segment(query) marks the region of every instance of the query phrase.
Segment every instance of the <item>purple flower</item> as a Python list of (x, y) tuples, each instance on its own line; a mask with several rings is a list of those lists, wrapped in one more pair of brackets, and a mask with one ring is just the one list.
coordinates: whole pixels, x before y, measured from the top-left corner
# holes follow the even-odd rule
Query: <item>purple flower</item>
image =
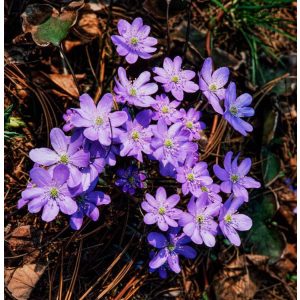
[(128, 156), (133, 156), (141, 162), (143, 162), (143, 158), (142, 153), (143, 152), (147, 154), (151, 154), (152, 152), (150, 145), (152, 135), (153, 135), (150, 124), (152, 115), (152, 110), (143, 110), (136, 115), (136, 117), (132, 122), (130, 115), (128, 120), (123, 126), (126, 131), (123, 135), (122, 133), (119, 138), (121, 142), (120, 155), (121, 157)]
[(143, 201), (141, 205), (143, 209), (147, 212), (144, 217), (144, 222), (148, 225), (157, 223), (160, 230), (165, 231), (169, 230), (169, 226), (174, 227), (179, 226), (175, 220), (179, 219), (180, 215), (182, 212), (180, 209), (174, 208), (180, 200), (179, 195), (175, 194), (170, 196), (167, 198), (166, 190), (162, 187), (158, 187), (155, 198), (151, 195), (147, 193), (146, 196), (146, 201)]
[(222, 232), (226, 238), (228, 238), (231, 243), (237, 246), (240, 246), (241, 242), (237, 231), (245, 231), (249, 230), (252, 226), (252, 221), (247, 215), (237, 213), (238, 208), (244, 203), (244, 199), (239, 197), (232, 200), (231, 196), (224, 204), (220, 210), (219, 219), (219, 225)]
[(197, 244), (201, 244), (204, 242), (205, 245), (209, 247), (213, 247), (216, 241), (215, 237), (217, 233), (217, 229), (218, 225), (213, 219), (219, 212), (221, 204), (219, 203), (215, 204), (207, 204), (206, 198), (203, 194), (195, 201), (195, 197), (192, 197), (187, 207), (189, 212), (183, 212), (179, 221), (180, 226), (183, 226), (183, 231), (186, 235), (190, 237), (193, 242)]
[(58, 215), (59, 211), (68, 215), (72, 215), (77, 209), (77, 204), (71, 197), (67, 184), (70, 173), (68, 168), (64, 165), (60, 164), (53, 169), (53, 172), (40, 168), (33, 168), (30, 172), (30, 176), (33, 185), (22, 192), (22, 198), (28, 200), (28, 210), (32, 213), (38, 213), (43, 207), (42, 220), (49, 222), (53, 220)]
[(70, 172), (70, 176), (68, 180), (68, 185), (71, 187), (76, 187), (81, 183), (82, 175), (78, 168), (83, 168), (89, 165), (90, 154), (81, 148), (83, 142), (83, 138), (82, 134), (78, 131), (74, 133), (71, 137), (65, 135), (61, 129), (57, 128), (53, 128), (50, 133), (50, 138), (51, 144), (54, 150), (46, 148), (40, 148), (34, 149), (29, 152), (29, 156), (31, 160), (40, 165), (47, 166), (54, 166), (59, 164), (63, 164), (67, 166)]
[(224, 102), (225, 106), (225, 111), (223, 117), (231, 124), (234, 129), (243, 135), (246, 136), (248, 132), (254, 131), (252, 125), (240, 118), (245, 117), (249, 117), (254, 116), (255, 112), (253, 108), (249, 107), (252, 101), (252, 97), (249, 93), (245, 93), (236, 98), (236, 87), (235, 83), (231, 82), (228, 87), (226, 91), (225, 100)]
[(180, 227), (172, 228), (167, 232), (167, 236), (161, 233), (155, 232), (150, 232), (147, 237), (148, 243), (159, 250), (149, 263), (149, 267), (152, 269), (156, 269), (162, 267), (166, 262), (172, 271), (176, 273), (180, 273), (181, 269), (179, 263), (179, 255), (183, 256), (190, 259), (194, 259), (197, 254), (195, 250), (191, 247), (185, 244), (190, 243), (191, 239), (183, 233), (179, 234)]
[(239, 155), (238, 154), (232, 162), (233, 152), (229, 151), (225, 156), (224, 163), (224, 169), (218, 165), (214, 165), (213, 168), (215, 174), (219, 179), (223, 181), (220, 186), (221, 190), (225, 193), (231, 193), (232, 190), (235, 197), (242, 197), (247, 203), (249, 197), (247, 189), (250, 188), (260, 188), (260, 183), (252, 178), (247, 176), (246, 176), (250, 170), (251, 166), (251, 158), (245, 158), (238, 167), (238, 159)]
[(184, 109), (180, 109), (180, 111), (181, 121), (178, 123), (181, 123), (183, 128), (187, 130), (190, 134), (189, 139), (191, 140), (189, 141), (195, 140), (199, 140), (200, 138), (200, 131), (206, 128), (206, 125), (202, 122), (199, 121), (202, 114), (200, 111), (196, 111), (195, 109), (191, 108), (190, 108), (187, 113)]
[(222, 199), (220, 195), (217, 194), (220, 192), (220, 186), (217, 184), (213, 184), (215, 183), (209, 185), (205, 185), (201, 186), (200, 194), (199, 198), (203, 194), (205, 195), (208, 202), (209, 203), (221, 203), (222, 201)]
[(155, 83), (149, 83), (151, 75), (149, 71), (142, 72), (138, 77), (138, 78), (132, 81), (128, 80), (125, 69), (119, 66), (118, 70), (118, 74), (119, 80), (115, 79), (116, 86), (113, 88), (116, 94), (116, 98), (117, 102), (124, 103), (128, 102), (128, 104), (140, 107), (149, 107), (155, 103), (155, 99), (151, 95), (156, 93), (158, 89), (158, 85)]
[(118, 23), (118, 29), (119, 35), (112, 35), (111, 39), (113, 43), (117, 46), (117, 51), (120, 56), (125, 56), (126, 61), (130, 64), (135, 63), (139, 57), (143, 59), (147, 59), (151, 58), (151, 53), (155, 52), (156, 48), (152, 46), (157, 45), (157, 39), (149, 36), (150, 31), (150, 27), (146, 25), (143, 25), (143, 21), (142, 18), (135, 18), (131, 25), (125, 20), (121, 19)]
[[(170, 271), (170, 269), (167, 263), (164, 263), (163, 265), (156, 269), (150, 268), (149, 266), (149, 273), (155, 273), (153, 272), (158, 271), (158, 273), (160, 277), (160, 278), (165, 279), (168, 277), (168, 271)], [(150, 251), (150, 254), (149, 255), (151, 260), (155, 255), (155, 252), (154, 251)]]
[(181, 124), (176, 123), (176, 124), (171, 125), (169, 129), (166, 124), (163, 120), (159, 120), (157, 124), (153, 129), (154, 136), (151, 142), (151, 146), (153, 149), (153, 157), (161, 162), (165, 165), (169, 162), (175, 167), (178, 167), (179, 162), (183, 163), (188, 153), (194, 153), (198, 148), (197, 144), (193, 143), (189, 141), (189, 132), (185, 130), (181, 130)]
[(104, 146), (109, 146), (113, 137), (115, 138), (119, 135), (120, 131), (119, 127), (127, 121), (127, 116), (126, 112), (118, 111), (111, 113), (113, 102), (113, 98), (111, 94), (107, 93), (102, 98), (96, 106), (92, 98), (88, 94), (84, 94), (80, 96), (80, 109), (76, 109), (77, 114), (71, 117), (71, 121), (75, 127), (85, 128), (83, 134), (86, 138), (92, 141), (96, 141), (99, 140), (100, 144)]
[(81, 228), (83, 221), (84, 216), (86, 216), (96, 222), (99, 218), (99, 210), (97, 206), (110, 204), (111, 200), (109, 196), (100, 191), (88, 191), (86, 192), (75, 196), (76, 202), (77, 200), (78, 209), (75, 213), (71, 215), (70, 220), (70, 224), (71, 228), (75, 230), (79, 230)]
[(76, 114), (76, 113), (77, 112), (72, 109), (67, 109), (66, 113), (63, 116), (63, 118), (66, 123), (63, 127), (63, 129), (66, 133), (67, 132), (73, 129), (74, 127), (74, 126), (71, 121), (72, 116)]
[(206, 58), (202, 68), (198, 75), (199, 75), (199, 85), (200, 89), (206, 97), (208, 101), (212, 106), (214, 110), (220, 114), (224, 114), (220, 104), (220, 100), (224, 100), (225, 96), (225, 90), (224, 86), (225, 86), (228, 80), (229, 76), (229, 69), (226, 67), (222, 67), (213, 72), (212, 59), (210, 58)]
[(176, 101), (174, 101), (170, 102), (169, 97), (164, 94), (160, 95), (156, 95), (156, 101), (152, 106), (152, 107), (155, 111), (153, 115), (152, 119), (156, 121), (160, 119), (164, 120), (167, 125), (172, 125), (170, 124), (175, 123), (179, 120), (180, 116), (180, 112), (175, 109), (179, 106), (180, 102)]
[(191, 93), (197, 92), (199, 88), (198, 85), (191, 81), (195, 76), (195, 72), (188, 70), (182, 70), (181, 66), (182, 64), (182, 59), (178, 56), (176, 56), (173, 61), (169, 57), (165, 58), (163, 64), (163, 68), (155, 67), (152, 71), (159, 76), (154, 77), (155, 81), (162, 83), (164, 88), (165, 92), (171, 92), (172, 94), (177, 100), (181, 101), (183, 100), (184, 92)]
[[(18, 200), (17, 207), (19, 209), (20, 209), (26, 205), (27, 205), (30, 200), (30, 198), (24, 198), (22, 195), (22, 198)], [(28, 182), (26, 189), (27, 189), (27, 190), (32, 188), (35, 187), (35, 184), (31, 183), (33, 182)]]
[(139, 172), (138, 168), (135, 166), (131, 166), (126, 169), (119, 169), (117, 172), (117, 176), (119, 177), (115, 182), (116, 186), (122, 187), (123, 192), (125, 193), (129, 193), (130, 195), (134, 195), (136, 191), (137, 188), (145, 188), (147, 184), (143, 182), (146, 178), (145, 174), (143, 172)]
[(186, 159), (186, 163), (182, 167), (178, 167), (177, 170), (176, 180), (180, 183), (182, 183), (182, 191), (183, 195), (187, 195), (190, 191), (193, 196), (199, 197), (201, 194), (201, 190), (202, 186), (206, 186), (212, 184), (213, 182), (212, 178), (209, 175), (207, 168), (207, 163), (203, 162), (199, 162), (195, 164), (193, 164), (194, 161), (192, 155)]

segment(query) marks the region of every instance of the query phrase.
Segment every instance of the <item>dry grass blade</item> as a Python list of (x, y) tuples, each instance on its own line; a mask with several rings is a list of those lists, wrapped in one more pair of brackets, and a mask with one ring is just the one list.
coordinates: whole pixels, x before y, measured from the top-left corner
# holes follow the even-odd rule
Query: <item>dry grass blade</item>
[(77, 257), (75, 265), (74, 270), (72, 277), (71, 282), (66, 294), (65, 299), (66, 300), (70, 300), (72, 296), (74, 289), (75, 284), (77, 279), (79, 268), (82, 251), (83, 239), (80, 242), (79, 248), (78, 250)]

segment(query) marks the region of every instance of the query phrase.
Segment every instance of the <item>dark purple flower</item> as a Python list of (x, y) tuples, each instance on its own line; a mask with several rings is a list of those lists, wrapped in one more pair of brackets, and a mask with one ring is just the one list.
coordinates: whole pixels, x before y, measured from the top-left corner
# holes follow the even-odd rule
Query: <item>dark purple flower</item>
[(192, 155), (186, 159), (185, 165), (177, 168), (177, 172), (176, 179), (178, 182), (182, 184), (182, 191), (183, 195), (187, 195), (190, 191), (194, 196), (199, 197), (201, 194), (201, 187), (209, 185), (213, 183), (212, 179), (209, 175), (207, 168), (207, 163), (203, 162), (199, 162), (195, 164)]
[(122, 187), (123, 192), (125, 193), (129, 193), (130, 195), (134, 195), (136, 191), (136, 189), (141, 189), (146, 187), (146, 183), (142, 182), (147, 178), (143, 172), (140, 172), (136, 166), (131, 166), (126, 169), (119, 169), (117, 172), (117, 176), (119, 177), (115, 182), (116, 186)]
[(149, 36), (150, 31), (150, 27), (146, 25), (143, 25), (143, 21), (142, 18), (135, 18), (131, 25), (125, 20), (121, 19), (118, 23), (118, 29), (119, 35), (112, 35), (111, 39), (113, 43), (117, 46), (117, 51), (120, 56), (125, 56), (126, 61), (130, 64), (135, 63), (139, 57), (143, 59), (147, 59), (151, 58), (151, 53), (155, 52), (156, 48), (152, 46), (157, 45), (157, 39)]
[(183, 163), (185, 159), (188, 154), (196, 152), (198, 148), (197, 144), (193, 143), (189, 141), (189, 132), (185, 130), (181, 130), (182, 125), (177, 123), (172, 125), (168, 128), (166, 124), (163, 120), (158, 120), (157, 126), (153, 127), (153, 132), (154, 136), (151, 142), (151, 146), (153, 149), (153, 157), (161, 162), (165, 165), (169, 162), (175, 167), (178, 167), (179, 162)]
[(200, 131), (206, 128), (206, 126), (203, 122), (199, 121), (202, 114), (200, 111), (196, 111), (195, 109), (191, 108), (190, 108), (187, 113), (184, 109), (180, 109), (180, 114), (181, 120), (178, 122), (181, 123), (183, 128), (187, 130), (190, 134), (189, 139), (191, 140), (189, 141), (195, 140), (199, 140), (201, 136), (200, 135)]
[(180, 209), (174, 208), (180, 200), (179, 195), (175, 194), (170, 196), (167, 198), (166, 190), (162, 187), (158, 187), (155, 198), (151, 195), (147, 193), (146, 196), (146, 201), (143, 201), (141, 205), (143, 209), (147, 212), (144, 217), (144, 222), (148, 225), (157, 223), (160, 230), (164, 231), (168, 230), (169, 226), (174, 227), (179, 226), (175, 220), (179, 219), (182, 212)]
[(231, 193), (232, 190), (235, 197), (242, 197), (247, 203), (249, 197), (247, 189), (250, 188), (260, 188), (260, 183), (252, 178), (247, 176), (246, 176), (250, 170), (251, 166), (251, 158), (245, 158), (238, 167), (238, 159), (239, 155), (238, 154), (232, 162), (233, 152), (229, 151), (225, 156), (224, 163), (224, 169), (218, 165), (214, 165), (213, 168), (215, 174), (219, 179), (223, 181), (220, 186), (221, 190), (225, 193)]
[[(155, 273), (153, 272), (158, 271), (158, 273), (160, 277), (160, 278), (165, 279), (168, 277), (168, 271), (170, 271), (170, 269), (167, 263), (164, 263), (163, 265), (156, 269), (153, 269), (149, 267), (149, 273)], [(155, 252), (154, 251), (150, 251), (150, 254), (149, 255), (151, 260), (155, 255)]]
[(76, 109), (77, 114), (73, 115), (71, 119), (72, 124), (76, 127), (85, 128), (83, 131), (83, 135), (88, 139), (92, 141), (99, 141), (101, 145), (106, 146), (111, 145), (111, 139), (119, 136), (120, 130), (118, 127), (125, 123), (127, 120), (127, 116), (126, 112), (122, 111), (111, 112), (113, 104), (113, 98), (111, 94), (107, 93), (102, 98), (96, 106), (92, 98), (88, 94), (84, 94), (80, 96), (80, 109)]
[(72, 109), (67, 109), (66, 113), (63, 116), (63, 118), (66, 123), (63, 127), (63, 129), (66, 133), (67, 132), (73, 129), (74, 127), (74, 126), (71, 121), (72, 116), (77, 112)]
[(59, 211), (68, 215), (72, 215), (77, 209), (77, 204), (71, 197), (67, 184), (70, 173), (68, 168), (64, 165), (61, 164), (54, 167), (53, 172), (40, 168), (34, 168), (30, 171), (30, 175), (32, 186), (26, 189), (22, 193), (22, 199), (28, 199), (28, 210), (32, 213), (38, 213), (43, 207), (42, 220), (49, 222), (53, 220), (58, 215)]
[(171, 125), (172, 123), (176, 123), (179, 119), (180, 118), (180, 114), (178, 110), (175, 109), (179, 106), (180, 102), (176, 101), (174, 101), (170, 102), (169, 98), (165, 94), (161, 94), (156, 96), (156, 101), (152, 106), (152, 107), (155, 111), (153, 115), (152, 119), (155, 120), (163, 119), (167, 125)]
[(117, 102), (122, 103), (128, 103), (128, 104), (140, 107), (149, 107), (155, 103), (155, 99), (151, 96), (157, 92), (158, 88), (157, 84), (149, 82), (151, 76), (150, 72), (146, 71), (141, 73), (138, 78), (132, 81), (128, 80), (125, 69), (119, 66), (118, 70), (118, 74), (119, 80), (115, 79), (116, 86), (114, 87), (114, 91), (116, 94), (116, 98)]
[(151, 154), (152, 152), (150, 145), (152, 134), (153, 136), (152, 130), (150, 124), (152, 116), (152, 110), (143, 110), (137, 114), (135, 119), (132, 122), (130, 115), (128, 120), (123, 126), (126, 132), (124, 134), (120, 134), (119, 138), (121, 142), (120, 155), (121, 157), (128, 156), (132, 156), (141, 162), (143, 162), (142, 152), (146, 154)]
[(178, 227), (176, 228), (172, 228), (167, 232), (167, 236), (161, 233), (155, 232), (150, 232), (147, 237), (148, 243), (159, 250), (149, 263), (149, 267), (152, 269), (156, 269), (161, 267), (167, 262), (169, 267), (174, 273), (180, 273), (181, 269), (179, 263), (179, 255), (186, 257), (184, 258), (194, 259), (197, 254), (195, 250), (191, 247), (185, 244), (190, 243), (191, 239), (183, 233), (179, 234), (180, 228)]
[(71, 228), (75, 230), (79, 230), (81, 227), (83, 222), (84, 216), (86, 216), (96, 222), (99, 218), (99, 210), (97, 206), (104, 205), (108, 205), (111, 201), (110, 197), (102, 192), (100, 191), (88, 191), (75, 196), (75, 198), (78, 206), (78, 210), (73, 214), (71, 215), (70, 220), (70, 224)]
[(195, 197), (192, 197), (187, 207), (189, 212), (183, 212), (179, 221), (180, 226), (183, 226), (183, 231), (186, 235), (190, 237), (193, 242), (197, 244), (201, 244), (204, 242), (205, 245), (209, 247), (213, 247), (216, 241), (215, 238), (217, 231), (218, 224), (213, 220), (213, 217), (217, 216), (220, 210), (221, 204), (219, 203), (208, 204), (206, 198), (203, 193), (195, 202)]
[(163, 64), (163, 68), (155, 67), (152, 71), (159, 76), (154, 77), (155, 80), (163, 85), (165, 92), (171, 92), (172, 94), (177, 100), (182, 101), (184, 96), (184, 92), (189, 93), (193, 93), (199, 90), (198, 85), (191, 81), (195, 76), (195, 72), (190, 70), (182, 70), (181, 66), (182, 64), (182, 60), (180, 56), (176, 56), (173, 61), (167, 57), (164, 60)]
[(47, 166), (54, 166), (59, 164), (63, 164), (68, 167), (70, 172), (70, 176), (68, 180), (68, 185), (71, 187), (75, 187), (80, 184), (82, 179), (82, 175), (79, 168), (83, 168), (89, 166), (90, 155), (88, 152), (82, 149), (83, 137), (81, 133), (77, 131), (70, 137), (65, 135), (63, 131), (58, 128), (53, 128), (50, 133), (50, 138), (51, 144), (54, 150), (46, 148), (40, 148), (34, 149), (29, 152), (29, 156), (31, 160), (40, 165)]
[(255, 113), (254, 109), (248, 106), (252, 103), (252, 97), (249, 93), (245, 93), (236, 98), (236, 88), (235, 83), (231, 82), (228, 87), (226, 91), (225, 100), (224, 102), (225, 106), (225, 111), (223, 117), (231, 124), (234, 129), (243, 135), (246, 136), (248, 132), (254, 131), (252, 125), (240, 118), (247, 117), (252, 117)]
[(206, 58), (202, 68), (198, 75), (199, 75), (199, 85), (200, 89), (206, 97), (208, 101), (212, 106), (214, 110), (220, 114), (223, 114), (223, 110), (220, 104), (220, 100), (224, 100), (225, 96), (225, 90), (224, 86), (225, 86), (228, 80), (229, 76), (229, 69), (226, 67), (222, 67), (213, 72), (212, 59), (210, 58)]
[(239, 207), (244, 203), (244, 199), (240, 197), (232, 200), (231, 196), (224, 204), (220, 210), (219, 219), (219, 225), (222, 232), (226, 238), (228, 238), (231, 243), (237, 246), (240, 246), (241, 242), (237, 231), (245, 231), (249, 230), (252, 226), (252, 220), (247, 216), (243, 214), (239, 214), (237, 211)]

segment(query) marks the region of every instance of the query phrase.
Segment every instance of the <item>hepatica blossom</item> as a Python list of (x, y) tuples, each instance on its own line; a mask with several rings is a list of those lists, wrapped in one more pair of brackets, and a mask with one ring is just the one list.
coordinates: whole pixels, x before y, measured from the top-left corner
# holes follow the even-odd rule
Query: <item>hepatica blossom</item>
[(247, 202), (249, 197), (247, 189), (250, 188), (260, 188), (260, 183), (252, 178), (248, 176), (246, 176), (250, 170), (251, 166), (251, 158), (245, 158), (238, 166), (238, 160), (239, 154), (232, 160), (233, 152), (229, 151), (225, 156), (224, 163), (224, 169), (218, 165), (214, 165), (213, 168), (215, 174), (219, 179), (223, 181), (220, 186), (221, 190), (226, 193), (231, 193), (232, 190), (235, 197), (240, 197)]
[(200, 131), (206, 128), (206, 126), (202, 121), (201, 123), (200, 118), (202, 114), (200, 111), (196, 111), (195, 109), (191, 108), (186, 112), (184, 109), (180, 109), (180, 115), (181, 121), (178, 122), (181, 123), (183, 128), (187, 130), (190, 134), (189, 137), (190, 141), (195, 140), (199, 140), (200, 138)]
[(225, 89), (224, 87), (228, 81), (229, 75), (229, 69), (226, 67), (222, 67), (213, 72), (212, 59), (210, 58), (205, 59), (205, 60), (201, 70), (199, 73), (199, 87), (209, 102), (212, 106), (214, 110), (220, 114), (223, 114), (223, 110), (220, 103), (220, 100), (224, 100), (225, 96)]
[(143, 201), (141, 205), (143, 209), (147, 212), (144, 217), (144, 222), (149, 225), (157, 223), (160, 230), (164, 231), (168, 230), (169, 226), (174, 227), (179, 226), (175, 220), (179, 219), (180, 215), (183, 212), (179, 209), (175, 208), (180, 199), (179, 195), (175, 194), (167, 197), (166, 191), (163, 187), (159, 187), (156, 192), (156, 196), (155, 198), (151, 195), (147, 193), (146, 196), (146, 201)]
[(42, 220), (49, 222), (55, 219), (60, 210), (63, 214), (71, 215), (76, 212), (77, 208), (76, 201), (73, 200), (68, 189), (67, 183), (70, 173), (69, 169), (64, 165), (61, 164), (54, 167), (53, 172), (51, 172), (41, 168), (33, 168), (30, 172), (30, 176), (33, 186), (28, 188), (22, 192), (22, 198), (28, 200), (28, 211), (35, 214), (43, 209), (42, 216)]
[(247, 117), (252, 117), (255, 113), (254, 109), (248, 106), (252, 103), (252, 97), (249, 93), (245, 93), (236, 98), (236, 87), (235, 83), (231, 82), (228, 87), (226, 91), (224, 105), (225, 103), (225, 111), (223, 116), (231, 125), (234, 129), (243, 135), (246, 136), (248, 132), (252, 132), (253, 128), (251, 124), (240, 118)]
[(194, 93), (199, 89), (198, 85), (191, 81), (195, 76), (195, 72), (190, 70), (183, 70), (181, 66), (182, 66), (182, 59), (178, 56), (176, 56), (173, 61), (169, 57), (165, 58), (163, 64), (163, 68), (157, 67), (153, 68), (153, 72), (158, 75), (154, 77), (155, 80), (163, 85), (165, 92), (171, 92), (172, 94), (177, 100), (182, 101), (184, 96), (184, 92), (189, 93)]
[(119, 66), (118, 71), (118, 78), (120, 79), (115, 79), (116, 87), (115, 85), (114, 91), (116, 94), (116, 98), (117, 102), (124, 103), (128, 103), (128, 104), (140, 107), (149, 107), (155, 103), (155, 99), (151, 96), (157, 92), (158, 88), (157, 83), (149, 83), (151, 75), (149, 71), (142, 72), (138, 77), (138, 78), (132, 81), (128, 80), (125, 69)]
[(151, 142), (151, 146), (153, 149), (153, 155), (157, 160), (161, 161), (165, 164), (169, 162), (174, 166), (177, 167), (179, 162), (183, 163), (188, 153), (194, 153), (198, 148), (196, 144), (189, 141), (189, 132), (181, 130), (181, 124), (176, 123), (176, 124), (171, 125), (169, 129), (166, 124), (163, 120), (159, 120), (157, 124), (153, 129), (154, 136)]
[(118, 23), (118, 29), (119, 35), (112, 35), (111, 39), (113, 43), (117, 46), (117, 51), (120, 56), (125, 56), (126, 61), (130, 64), (135, 63), (139, 57), (143, 59), (147, 59), (151, 58), (151, 53), (155, 52), (157, 48), (153, 47), (157, 44), (157, 39), (149, 36), (150, 31), (150, 27), (146, 25), (143, 25), (143, 21), (142, 18), (135, 18), (131, 25), (125, 20), (121, 19)]
[(247, 216), (243, 214), (239, 214), (237, 211), (239, 207), (244, 203), (244, 199), (239, 197), (232, 200), (231, 196), (224, 204), (220, 210), (219, 219), (219, 225), (222, 232), (226, 238), (228, 238), (231, 243), (237, 246), (240, 246), (241, 242), (237, 231), (245, 231), (249, 230), (252, 226), (252, 220)]
[(153, 134), (150, 126), (149, 125), (151, 121), (152, 115), (151, 110), (143, 110), (137, 114), (135, 119), (132, 121), (130, 117), (128, 121), (124, 124), (123, 128), (125, 129), (125, 133), (121, 134), (120, 135), (121, 146), (120, 151), (120, 156), (124, 157), (125, 156), (132, 156), (141, 162), (143, 162), (142, 152), (148, 154), (153, 153), (150, 146), (151, 138)]
[(195, 164), (194, 163), (193, 157), (188, 157), (185, 164), (181, 167), (178, 167), (177, 170), (176, 180), (182, 184), (182, 191), (183, 195), (187, 195), (190, 191), (194, 196), (199, 197), (202, 191), (201, 188), (208, 185), (212, 184), (213, 182), (212, 178), (209, 175), (207, 168), (207, 163), (203, 162), (199, 162)]
[(156, 101), (151, 105), (152, 107), (155, 111), (154, 111), (152, 119), (156, 121), (160, 119), (164, 120), (164, 121), (167, 125), (171, 125), (172, 123), (176, 123), (180, 118), (180, 114), (178, 110), (176, 108), (179, 106), (180, 102), (176, 101), (170, 101), (168, 97), (164, 94), (163, 94), (156, 96)]
[(99, 141), (101, 145), (105, 146), (109, 146), (113, 137), (117, 137), (121, 130), (117, 128), (126, 122), (128, 118), (126, 112), (122, 111), (111, 112), (113, 103), (113, 99), (111, 94), (107, 93), (102, 98), (96, 106), (92, 98), (88, 94), (84, 94), (80, 96), (80, 109), (76, 109), (77, 114), (71, 117), (71, 122), (75, 127), (84, 128), (83, 135), (88, 139), (92, 141)]
[(119, 169), (117, 172), (118, 179), (114, 182), (117, 186), (122, 187), (123, 192), (125, 193), (129, 193), (130, 195), (134, 195), (136, 191), (136, 189), (141, 189), (146, 187), (146, 183), (143, 181), (147, 178), (143, 172), (140, 172), (136, 166), (131, 166), (126, 169)]
[(186, 235), (190, 237), (193, 242), (197, 244), (204, 244), (209, 247), (213, 247), (216, 241), (215, 238), (217, 231), (218, 224), (213, 220), (213, 217), (218, 215), (220, 208), (220, 203), (207, 204), (206, 198), (203, 194), (195, 201), (195, 197), (192, 197), (188, 205), (188, 212), (182, 213), (179, 222), (180, 225), (183, 226), (183, 231)]
[(82, 146), (83, 138), (79, 131), (75, 133), (70, 137), (65, 135), (61, 129), (57, 128), (53, 128), (50, 133), (50, 138), (51, 144), (54, 150), (46, 148), (40, 148), (34, 149), (29, 152), (29, 156), (31, 160), (40, 165), (45, 166), (54, 166), (59, 164), (63, 164), (67, 166), (71, 175), (68, 178), (68, 185), (71, 187), (76, 187), (81, 183), (82, 175), (79, 168), (83, 168), (88, 166), (90, 157), (90, 153), (79, 148)]
[(184, 233), (180, 233), (180, 227), (172, 228), (168, 231), (166, 235), (156, 232), (150, 232), (147, 237), (148, 243), (159, 250), (149, 263), (149, 267), (153, 269), (161, 268), (160, 267), (167, 263), (170, 269), (175, 273), (179, 273), (181, 270), (179, 263), (179, 255), (186, 257), (184, 258), (194, 259), (197, 254), (195, 250), (192, 247), (187, 245), (191, 240)]
[(100, 213), (99, 212), (98, 206), (104, 205), (108, 205), (111, 201), (109, 196), (100, 191), (88, 191), (75, 196), (77, 197), (73, 197), (75, 198), (78, 206), (78, 210), (73, 214), (71, 215), (70, 220), (70, 226), (75, 230), (79, 230), (81, 227), (83, 222), (84, 216), (86, 216), (96, 222), (99, 218)]

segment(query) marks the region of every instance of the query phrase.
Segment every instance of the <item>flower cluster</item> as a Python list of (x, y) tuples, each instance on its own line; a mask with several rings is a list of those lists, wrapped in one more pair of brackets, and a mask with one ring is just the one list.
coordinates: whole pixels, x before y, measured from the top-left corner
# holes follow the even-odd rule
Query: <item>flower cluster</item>
[[(192, 107), (183, 108), (185, 94), (202, 93), (216, 112), (222, 115), (234, 129), (244, 135), (253, 130), (252, 126), (241, 118), (254, 116), (254, 109), (249, 107), (253, 98), (248, 94), (236, 95), (236, 85), (232, 82), (226, 87), (229, 77), (229, 69), (225, 67), (213, 71), (212, 58), (207, 58), (198, 74), (199, 84), (193, 81), (196, 75), (194, 71), (183, 68), (182, 57), (176, 56), (173, 60), (168, 57), (164, 58), (163, 67), (154, 67), (151, 71), (144, 71), (135, 79), (130, 78), (123, 67), (119, 67), (115, 78), (114, 95), (107, 93), (97, 103), (87, 94), (80, 95), (78, 108), (69, 108), (64, 115), (65, 124), (62, 130), (58, 128), (52, 129), (50, 134), (51, 148), (38, 148), (30, 151), (29, 157), (35, 164), (30, 173), (30, 180), (18, 203), (19, 208), (28, 205), (28, 209), (32, 214), (42, 210), (42, 219), (47, 222), (52, 221), (60, 212), (70, 216), (70, 227), (76, 230), (80, 229), (86, 216), (94, 221), (99, 219), (99, 206), (110, 204), (110, 197), (97, 189), (98, 178), (104, 174), (106, 168), (115, 166), (121, 162), (122, 168), (115, 170), (115, 187), (130, 195), (141, 195), (147, 187), (147, 173), (139, 167), (146, 168), (146, 161), (156, 161), (161, 175), (173, 178), (181, 189), (181, 193), (168, 195), (164, 186), (158, 187), (154, 196), (148, 190), (141, 204), (145, 224), (157, 227), (161, 232), (150, 232), (147, 237), (148, 243), (157, 250), (151, 251), (150, 272), (158, 271), (164, 279), (169, 271), (180, 273), (179, 255), (192, 260), (197, 254), (196, 250), (188, 244), (205, 245), (212, 248), (215, 244), (217, 235), (221, 234), (233, 244), (239, 246), (241, 242), (237, 231), (249, 230), (253, 223), (248, 216), (238, 213), (239, 207), (245, 202), (249, 201), (248, 189), (260, 187), (260, 183), (248, 176), (251, 166), (251, 158), (246, 158), (238, 164), (239, 154), (234, 157), (230, 150), (224, 157), (224, 169), (217, 165), (213, 166), (214, 174), (222, 183), (214, 182), (206, 162), (199, 160), (198, 143), (206, 126), (201, 120), (202, 112)], [(131, 24), (121, 19), (118, 24), (118, 35), (113, 35), (112, 40), (120, 56), (124, 56), (129, 65), (134, 63), (139, 59), (151, 59), (151, 53), (156, 52), (157, 39), (149, 37), (150, 27), (143, 24), (142, 18), (136, 18)], [(191, 197), (186, 207), (181, 202), (181, 195)], [(223, 204), (221, 192), (227, 195)], [(125, 157), (129, 157), (130, 165), (126, 165)]]

